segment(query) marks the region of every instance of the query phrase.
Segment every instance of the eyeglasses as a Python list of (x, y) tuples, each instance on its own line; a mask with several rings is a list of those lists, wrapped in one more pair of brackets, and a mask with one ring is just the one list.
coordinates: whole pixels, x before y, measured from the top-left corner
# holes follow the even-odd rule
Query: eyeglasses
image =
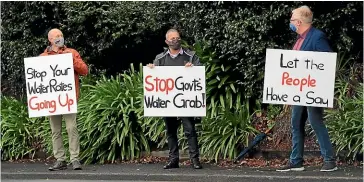
[(181, 40), (181, 38), (179, 37), (174, 37), (171, 39), (169, 40), (172, 41)]

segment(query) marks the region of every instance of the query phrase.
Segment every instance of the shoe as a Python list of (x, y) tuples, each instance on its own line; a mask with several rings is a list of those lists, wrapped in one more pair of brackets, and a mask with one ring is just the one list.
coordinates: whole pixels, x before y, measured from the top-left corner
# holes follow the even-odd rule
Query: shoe
[(179, 161), (169, 161), (164, 167), (164, 169), (180, 168), (179, 167)]
[(335, 162), (324, 162), (324, 163), (320, 171), (325, 172), (330, 172), (338, 170), (338, 169)]
[(67, 163), (64, 161), (56, 161), (54, 165), (48, 169), (51, 171), (63, 170), (67, 169)]
[(73, 170), (82, 170), (80, 162), (77, 160), (76, 160), (72, 162), (73, 168)]
[(285, 166), (281, 168), (276, 170), (277, 171), (281, 172), (294, 171), (304, 171), (304, 168), (302, 164), (301, 163), (294, 165), (289, 162), (288, 165)]
[(196, 169), (202, 169), (202, 166), (199, 160), (200, 159), (192, 159), (191, 162), (193, 168)]

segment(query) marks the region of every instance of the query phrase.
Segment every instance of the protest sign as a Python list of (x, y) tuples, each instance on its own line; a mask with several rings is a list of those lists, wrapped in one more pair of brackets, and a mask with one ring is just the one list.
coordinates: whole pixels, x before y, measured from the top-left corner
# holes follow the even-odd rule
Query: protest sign
[(303, 51), (272, 49), (267, 49), (266, 54), (266, 58), (264, 82), (263, 103), (294, 105), (324, 107), (333, 108), (336, 63), (337, 53), (321, 52)]
[(185, 67), (183, 66), (157, 66), (152, 69), (145, 66), (143, 68), (144, 108), (144, 116), (159, 117), (199, 117), (206, 116), (205, 70), (204, 66)]
[(55, 55), (24, 58), (25, 73), (27, 98), (29, 117), (36, 117), (65, 114), (77, 113), (77, 105), (74, 76), (73, 62), (73, 58), (71, 53), (67, 54), (63, 54)]

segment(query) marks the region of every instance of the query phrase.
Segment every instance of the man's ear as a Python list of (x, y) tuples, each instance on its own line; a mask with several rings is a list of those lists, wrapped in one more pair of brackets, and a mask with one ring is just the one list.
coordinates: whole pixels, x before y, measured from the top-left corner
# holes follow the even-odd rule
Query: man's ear
[(165, 42), (168, 46), (169, 44), (169, 43), (166, 39)]

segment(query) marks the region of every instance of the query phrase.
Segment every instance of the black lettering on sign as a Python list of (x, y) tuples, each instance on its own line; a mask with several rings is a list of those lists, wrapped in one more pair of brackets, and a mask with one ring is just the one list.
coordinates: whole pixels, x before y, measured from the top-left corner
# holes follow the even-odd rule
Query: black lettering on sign
[(68, 75), (68, 70), (72, 68), (67, 68), (63, 70), (59, 69), (57, 69), (58, 65), (58, 63), (53, 69), (52, 65), (50, 65), (50, 67), (53, 72), (53, 77), (65, 75)]
[(66, 84), (62, 82), (59, 84), (57, 84), (57, 80), (56, 79), (52, 79), (49, 81), (49, 85), (51, 89), (49, 90), (52, 92), (67, 91), (71, 91), (72, 89), (72, 84)]
[(175, 107), (180, 108), (198, 108), (205, 107), (205, 103), (204, 105), (203, 101), (198, 100), (198, 98), (196, 94), (195, 99), (191, 100), (187, 99), (180, 99), (179, 95), (180, 96), (182, 96), (185, 94), (181, 93), (180, 93), (176, 95), (173, 100), (173, 105), (174, 103)]
[(184, 81), (180, 81), (178, 80), (184, 77), (180, 76), (176, 78), (175, 82), (175, 86), (177, 90), (186, 91), (201, 91), (202, 89), (201, 82), (200, 84), (201, 79), (197, 80), (195, 79), (191, 82), (193, 83), (182, 82)]
[(34, 85), (30, 85), (29, 81), (28, 83), (27, 81), (28, 89), (28, 93), (31, 94), (39, 94), (48, 93), (49, 91), (49, 86), (44, 86), (46, 85), (41, 84), (37, 86), (37, 82), (34, 82)]
[(293, 101), (296, 102), (301, 102), (301, 100), (299, 99), (301, 99), (299, 95), (295, 95), (293, 98)]
[(327, 106), (328, 108), (328, 99), (326, 99), (326, 100), (320, 97), (315, 97), (311, 95), (315, 95), (313, 94), (316, 92), (311, 91), (307, 92), (306, 97), (306, 98), (310, 100), (309, 101), (305, 103), (308, 104), (322, 104)]
[(145, 104), (147, 108), (167, 108), (168, 103), (170, 103), (170, 101), (168, 100), (163, 100), (158, 97), (157, 100), (154, 100), (154, 96), (144, 96), (144, 98)]
[(46, 75), (47, 77), (47, 72), (45, 71), (39, 72), (37, 71), (33, 68), (28, 68), (27, 70), (27, 74), (30, 76), (26, 79), (33, 79), (40, 78), (41, 80), (42, 82), (43, 80), (43, 79)]
[(272, 88), (271, 86), (270, 91), (269, 93), (269, 88), (266, 89), (266, 100), (275, 101), (280, 101), (287, 102), (288, 95), (286, 94), (281, 95), (281, 96), (278, 94), (274, 94), (273, 91), (273, 86)]
[(296, 57), (293, 61), (289, 61), (286, 63), (283, 62), (283, 54), (281, 53), (280, 63), (280, 67), (283, 68), (297, 68), (297, 62), (299, 61)]
[(311, 70), (315, 67), (316, 67), (316, 69), (320, 70), (324, 70), (324, 64), (323, 63), (317, 64), (315, 64), (313, 60), (307, 60), (309, 59), (305, 60), (306, 64), (306, 69), (309, 69), (309, 65)]

